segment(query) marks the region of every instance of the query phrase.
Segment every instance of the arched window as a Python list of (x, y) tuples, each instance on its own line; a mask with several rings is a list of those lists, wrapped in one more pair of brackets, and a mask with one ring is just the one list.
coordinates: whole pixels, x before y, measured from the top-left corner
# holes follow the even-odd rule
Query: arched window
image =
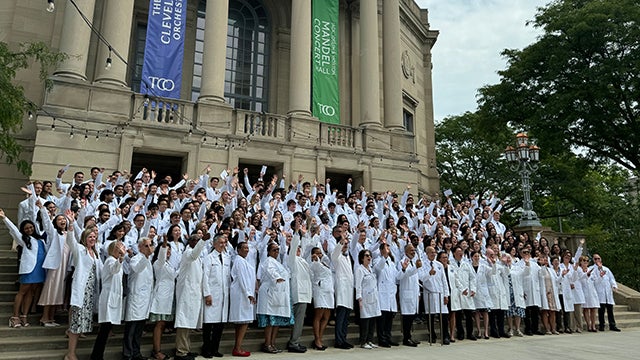
[[(267, 11), (260, 0), (232, 0), (229, 4), (229, 11), (227, 33), (226, 60), (224, 95), (228, 102), (235, 108), (257, 111), (267, 111), (268, 98), (267, 94), (268, 74), (268, 49), (270, 29)], [(200, 92), (202, 69), (204, 31), (206, 0), (200, 0), (198, 10), (192, 93), (192, 100), (196, 100)]]

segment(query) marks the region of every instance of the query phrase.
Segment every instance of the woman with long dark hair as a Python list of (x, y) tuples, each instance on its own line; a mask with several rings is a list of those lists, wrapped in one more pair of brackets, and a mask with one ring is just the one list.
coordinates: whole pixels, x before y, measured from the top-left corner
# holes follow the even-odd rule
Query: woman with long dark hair
[(14, 299), (13, 312), (12, 316), (9, 320), (9, 327), (16, 328), (29, 326), (27, 315), (30, 309), (35, 290), (44, 281), (46, 272), (42, 266), (48, 249), (41, 235), (36, 232), (35, 224), (29, 220), (24, 220), (20, 225), (19, 229), (6, 217), (4, 211), (0, 208), (0, 219), (2, 219), (9, 230), (11, 236), (23, 249), (19, 268), (20, 280), (20, 287)]

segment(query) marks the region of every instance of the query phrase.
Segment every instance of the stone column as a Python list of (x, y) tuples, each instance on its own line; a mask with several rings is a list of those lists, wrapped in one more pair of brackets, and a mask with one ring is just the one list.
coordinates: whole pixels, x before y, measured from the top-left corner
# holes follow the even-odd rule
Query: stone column
[(384, 95), (384, 124), (386, 128), (394, 130), (401, 130), (404, 126), (403, 122), (402, 91), (401, 57), (400, 34), (400, 23), (399, 0), (385, 0), (383, 3), (383, 73)]
[[(107, 1), (105, 7), (105, 12), (103, 18), (102, 33), (107, 41), (112, 45), (113, 50), (117, 51), (124, 59), (128, 61), (132, 24), (134, 0), (121, 0), (119, 1)], [(100, 42), (98, 52), (96, 72), (96, 82), (126, 87), (127, 66), (111, 51), (111, 55), (107, 46)], [(112, 60), (110, 69), (105, 69), (106, 61), (110, 55)]]
[(227, 0), (208, 0), (206, 5), (205, 24), (205, 29), (203, 49), (202, 82), (200, 95), (198, 101), (207, 100), (211, 100), (217, 102), (225, 102), (224, 93), (226, 50), (229, 5)]
[(289, 115), (311, 116), (310, 108), (311, 88), (311, 0), (296, 0), (291, 2), (292, 6), (290, 68), (289, 97)]
[[(68, 2), (65, 7), (64, 19), (61, 36), (59, 51), (70, 56), (60, 64), (54, 73), (54, 75), (64, 76), (83, 80), (87, 80), (86, 74), (87, 60), (91, 34), (91, 30), (85, 22), (72, 4)], [(92, 22), (95, 5), (95, 0), (77, 0), (76, 3), (84, 15)]]
[(361, 83), (360, 90), (361, 94), (360, 98), (361, 120), (360, 125), (366, 127), (381, 127), (380, 110), (380, 89), (379, 91), (380, 80), (378, 34), (378, 20), (377, 1), (360, 1), (360, 79)]

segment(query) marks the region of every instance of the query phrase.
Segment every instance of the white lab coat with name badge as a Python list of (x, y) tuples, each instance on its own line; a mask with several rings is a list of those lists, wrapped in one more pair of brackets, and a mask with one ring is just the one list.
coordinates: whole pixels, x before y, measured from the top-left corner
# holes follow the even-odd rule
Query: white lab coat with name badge
[(32, 273), (36, 265), (39, 246), (44, 245), (46, 253), (48, 250), (50, 242), (45, 243), (44, 241), (40, 241), (30, 236), (31, 249), (27, 248), (26, 245), (22, 239), (22, 235), (17, 227), (6, 217), (4, 219), (5, 224), (9, 230), (11, 236), (17, 244), (23, 247), (22, 254), (20, 260), (19, 275)]
[[(277, 316), (288, 318), (291, 316), (290, 297), (290, 287), (289, 283), (290, 275), (289, 271), (277, 260), (270, 256), (267, 256), (265, 261), (261, 264), (261, 281), (258, 295), (257, 314)], [(277, 279), (283, 279), (284, 281), (278, 282)]]
[(402, 269), (402, 265), (407, 257), (404, 257), (398, 264), (399, 275), (398, 276), (399, 282), (400, 310), (402, 315), (412, 315), (418, 313), (418, 309), (420, 290), (418, 269), (416, 268), (415, 263), (417, 257), (411, 260), (404, 271)]
[(175, 282), (177, 275), (177, 271), (167, 260), (168, 247), (161, 247), (158, 254), (158, 257), (153, 265), (155, 280), (154, 288), (151, 302), (150, 313), (165, 315), (171, 315), (173, 312), (173, 308), (175, 293)]
[(356, 301), (361, 299), (360, 318), (364, 319), (376, 317), (381, 315), (378, 292), (376, 275), (371, 269), (367, 269), (364, 265), (360, 264), (356, 268), (354, 276), (355, 282), (355, 291)]
[[(458, 307), (454, 307), (454, 302), (451, 306), (453, 312), (454, 308), (458, 310), (462, 309), (469, 310), (475, 310), (475, 303), (471, 293), (476, 293), (476, 284), (475, 273), (468, 261), (461, 259), (460, 264), (454, 259), (448, 266), (452, 291), (452, 298), (454, 295), (454, 282), (451, 278), (452, 272), (454, 273), (455, 279), (457, 298), (456, 300), (459, 299)], [(467, 295), (463, 294), (465, 290), (467, 290)]]
[(471, 264), (472, 271), (476, 272), (475, 273), (476, 283), (476, 293), (473, 298), (475, 309), (489, 309), (493, 308), (493, 304), (492, 299), (489, 292), (489, 282), (493, 273), (495, 272), (495, 268), (481, 262), (479, 263), (477, 273)]
[[(210, 253), (204, 257), (203, 262), (204, 271), (203, 284), (203, 297), (211, 296), (213, 303), (209, 306), (204, 303), (204, 314), (203, 323), (223, 323), (228, 321), (229, 307), (230, 270), (231, 259), (226, 254), (222, 254), (215, 249)], [(219, 255), (222, 255), (222, 263)]]
[(187, 246), (182, 255), (176, 285), (176, 304), (175, 327), (178, 328), (195, 329), (201, 322), (203, 295), (202, 282), (203, 274), (202, 261), (200, 255), (206, 245), (206, 241), (199, 241), (194, 248)]
[(122, 263), (117, 259), (110, 255), (104, 262), (102, 274), (102, 289), (100, 293), (98, 309), (98, 323), (110, 323), (116, 325), (120, 325), (123, 315), (123, 285), (122, 281), (123, 277)]
[(135, 321), (146, 320), (149, 316), (152, 290), (154, 278), (152, 265), (149, 259), (141, 252), (129, 259), (130, 271), (128, 278), (128, 287), (129, 291), (127, 297), (127, 301), (125, 317), (125, 321)]
[(541, 306), (541, 292), (539, 278), (538, 274), (540, 270), (540, 267), (534, 259), (530, 259), (528, 267), (525, 260), (519, 260), (513, 267), (519, 267), (522, 271), (522, 285), (526, 306)]
[(399, 273), (397, 268), (390, 256), (388, 257), (379, 256), (374, 261), (373, 269), (376, 274), (377, 280), (380, 307), (381, 311), (397, 312), (398, 308), (396, 299), (397, 289), (398, 288), (397, 284)]
[(509, 283), (508, 280), (509, 269), (503, 264), (496, 262), (494, 265), (496, 268), (491, 277), (491, 281), (488, 283), (492, 304), (492, 309), (508, 310), (510, 303)]
[[(91, 268), (95, 263), (96, 271), (96, 283), (94, 287), (94, 299), (99, 299), (99, 284), (101, 277), (102, 263), (98, 255), (94, 253), (94, 257), (91, 257), (87, 248), (76, 241), (73, 231), (68, 231), (66, 237), (66, 241), (74, 260), (75, 269), (72, 280), (70, 305), (82, 308), (84, 300), (84, 293)], [(92, 304), (94, 310), (96, 306), (98, 304)]]

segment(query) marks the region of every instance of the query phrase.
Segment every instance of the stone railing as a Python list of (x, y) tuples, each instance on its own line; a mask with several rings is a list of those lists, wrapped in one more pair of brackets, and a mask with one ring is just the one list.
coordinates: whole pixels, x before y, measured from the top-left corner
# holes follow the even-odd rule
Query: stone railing
[(362, 134), (360, 130), (352, 127), (325, 123), (319, 123), (320, 130), (321, 146), (341, 147), (351, 149), (357, 149), (361, 147), (361, 138)]
[(286, 125), (287, 120), (285, 116), (276, 114), (260, 113), (237, 109), (234, 111), (235, 115), (235, 134), (241, 136), (248, 136), (260, 139), (285, 140), (286, 136)]
[(193, 112), (193, 103), (188, 101), (172, 99), (153, 97), (140, 94), (133, 95), (133, 111), (132, 120), (142, 122), (192, 126)]

